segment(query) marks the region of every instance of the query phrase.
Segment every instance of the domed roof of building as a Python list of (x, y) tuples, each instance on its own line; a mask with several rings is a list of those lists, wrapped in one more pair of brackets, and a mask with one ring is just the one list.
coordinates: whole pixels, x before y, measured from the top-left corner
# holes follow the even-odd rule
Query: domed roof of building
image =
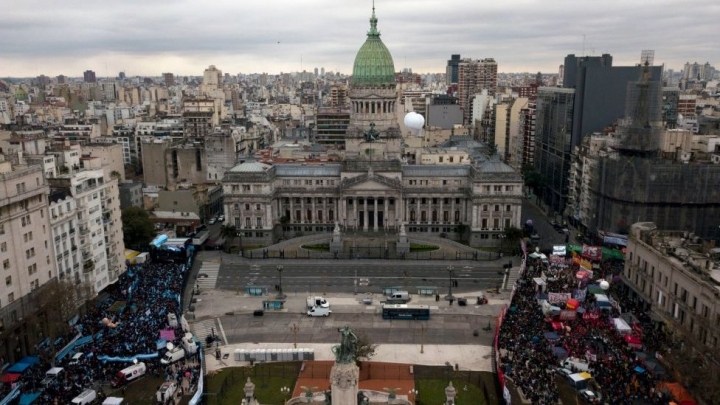
[(375, 10), (373, 5), (373, 11), (370, 20), (370, 29), (367, 34), (367, 39), (358, 52), (354, 61), (353, 72), (352, 85), (356, 86), (369, 85), (395, 84), (395, 72), (393, 58), (389, 51), (380, 38), (380, 33), (377, 29), (377, 19), (375, 15)]

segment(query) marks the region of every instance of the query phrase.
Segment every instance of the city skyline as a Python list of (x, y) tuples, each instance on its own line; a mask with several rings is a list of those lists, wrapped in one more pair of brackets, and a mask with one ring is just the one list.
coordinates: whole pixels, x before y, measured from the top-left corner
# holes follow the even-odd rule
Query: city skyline
[[(71, 0), (62, 4), (43, 0), (17, 3), (6, 11), (0, 37), (0, 77), (31, 77), (39, 74), (78, 77), (87, 69), (96, 71), (99, 78), (114, 77), (122, 70), (129, 76), (141, 75), (158, 76), (164, 71), (182, 75), (199, 75), (211, 63), (229, 74), (293, 72), (318, 68), (350, 74), (356, 51), (362, 43), (362, 33), (367, 31), (372, 5), (371, 0), (352, 0), (339, 4), (328, 0), (315, 0), (301, 8), (283, 0), (242, 4), (220, 0), (211, 9), (186, 0), (163, 2), (153, 0), (120, 2), (109, 8), (95, 9), (96, 4), (85, 0)], [(651, 7), (622, 1), (589, 2), (520, 0), (508, 5), (456, 0), (448, 3), (437, 0), (378, 0), (375, 5), (383, 41), (394, 56), (396, 72), (408, 67), (419, 73), (441, 73), (452, 53), (471, 58), (495, 58), (500, 72), (531, 72), (556, 73), (566, 54), (584, 55), (613, 54), (615, 66), (638, 64), (641, 49), (656, 49), (655, 64), (678, 70), (687, 62), (718, 64), (720, 52), (712, 43), (713, 25), (720, 14), (720, 6), (707, 0), (693, 5), (703, 13), (684, 13), (687, 3), (679, 0), (665, 0)]]

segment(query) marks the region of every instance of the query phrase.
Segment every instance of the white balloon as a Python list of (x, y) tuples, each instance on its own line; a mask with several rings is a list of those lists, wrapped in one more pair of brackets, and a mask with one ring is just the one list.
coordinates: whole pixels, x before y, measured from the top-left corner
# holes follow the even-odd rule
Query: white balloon
[(601, 281), (600, 282), (600, 288), (603, 290), (607, 290), (611, 287), (608, 281), (604, 280)]
[(404, 122), (405, 126), (413, 130), (418, 130), (422, 129), (425, 123), (425, 120), (423, 116), (415, 112), (411, 112), (406, 114), (404, 118)]

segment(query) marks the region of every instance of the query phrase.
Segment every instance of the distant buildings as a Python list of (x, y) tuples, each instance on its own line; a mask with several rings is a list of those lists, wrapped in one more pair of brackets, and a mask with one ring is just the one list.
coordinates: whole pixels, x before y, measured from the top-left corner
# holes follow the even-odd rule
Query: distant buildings
[(458, 64), (458, 96), (464, 116), (464, 122), (467, 124), (473, 124), (470, 119), (474, 115), (471, 109), (473, 97), (486, 89), (488, 95), (492, 97), (496, 94), (498, 82), (497, 79), (497, 63), (494, 59), (490, 58), (479, 60), (464, 58)]
[(90, 70), (86, 70), (83, 74), (84, 82), (87, 83), (93, 83), (97, 82), (96, 75), (94, 71)]

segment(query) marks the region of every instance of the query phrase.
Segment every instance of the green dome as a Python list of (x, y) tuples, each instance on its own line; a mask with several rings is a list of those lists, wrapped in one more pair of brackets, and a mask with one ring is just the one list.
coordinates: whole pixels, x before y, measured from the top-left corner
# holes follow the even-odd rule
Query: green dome
[(352, 85), (374, 85), (395, 84), (395, 75), (394, 64), (392, 56), (387, 48), (380, 39), (380, 34), (377, 28), (377, 19), (375, 15), (375, 11), (373, 6), (373, 12), (370, 20), (371, 26), (370, 30), (367, 35), (367, 39), (358, 52), (354, 61)]

